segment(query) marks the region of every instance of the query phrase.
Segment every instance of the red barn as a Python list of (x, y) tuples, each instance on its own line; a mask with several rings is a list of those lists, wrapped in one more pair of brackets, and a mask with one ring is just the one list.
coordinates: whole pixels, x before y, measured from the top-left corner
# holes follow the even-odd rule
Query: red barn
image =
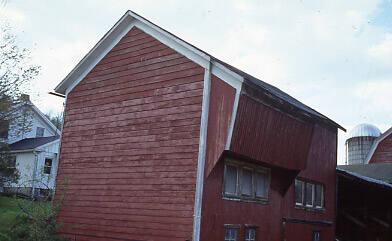
[(367, 157), (366, 163), (392, 163), (392, 126), (391, 128), (384, 132), (381, 136), (376, 139), (375, 140), (369, 153)]
[[(282, 241), (333, 241), (335, 234), (335, 200), (337, 136), (339, 125), (280, 90), (208, 54), (129, 10), (56, 88), (56, 92), (66, 96), (65, 118), (57, 180), (59, 188), (67, 179), (65, 200), (58, 218), (66, 225), (63, 232), (74, 240), (85, 240), (224, 241)], [(57, 190), (57, 199), (65, 192)]]

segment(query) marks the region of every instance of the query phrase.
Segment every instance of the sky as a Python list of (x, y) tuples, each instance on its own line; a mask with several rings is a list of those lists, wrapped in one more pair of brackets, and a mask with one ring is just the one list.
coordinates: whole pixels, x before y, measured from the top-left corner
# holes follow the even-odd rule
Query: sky
[[(8, 23), (18, 37), (20, 45), (32, 49), (32, 61), (42, 67), (41, 73), (32, 84), (30, 95), (35, 104), (44, 112), (58, 113), (63, 109), (62, 99), (48, 94), (73, 68), (128, 9), (132, 10), (171, 32), (215, 56), (279, 88), (342, 125), (349, 130), (359, 123), (372, 123), (384, 131), (392, 125), (392, 0), (329, 0), (323, 1), (313, 0), (271, 1), (233, 0), (199, 0), (195, 1), (173, 0), (160, 1), (134, 0), (101, 1), (97, 0), (69, 1), (42, 0), (38, 1), (14, 0), (0, 0), (0, 24)], [(347, 133), (339, 132), (338, 163), (344, 163), (344, 144)]]

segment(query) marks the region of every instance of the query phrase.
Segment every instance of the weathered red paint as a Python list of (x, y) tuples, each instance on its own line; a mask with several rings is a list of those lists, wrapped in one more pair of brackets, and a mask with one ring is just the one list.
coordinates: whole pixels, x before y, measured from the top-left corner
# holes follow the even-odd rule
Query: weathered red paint
[(85, 78), (68, 96), (62, 142), (59, 171), (57, 180), (61, 183), (65, 179), (69, 180), (66, 187), (67, 193), (59, 218), (68, 226), (63, 232), (75, 240), (162, 240), (170, 241), (191, 239), (192, 233), (195, 181), (199, 136), (204, 69), (169, 48), (137, 28), (133, 28)]
[(379, 142), (376, 149), (373, 154), (369, 162), (370, 163), (381, 163), (392, 162), (392, 134), (389, 134), (389, 135)]
[[(335, 185), (336, 151), (337, 135), (336, 131), (325, 126), (315, 125), (311, 139), (310, 148), (308, 154), (305, 158), (307, 165), (306, 169), (298, 173), (299, 177), (322, 183), (326, 186), (325, 211), (314, 211), (295, 208), (294, 195), (294, 186), (293, 181), (285, 193), (281, 193), (282, 185), (286, 185), (285, 181), (293, 171), (263, 164), (262, 165), (271, 168), (271, 185), (267, 204), (252, 202), (243, 202), (223, 199), (222, 190), (224, 160), (220, 160), (206, 180), (203, 198), (203, 204), (202, 233), (201, 240), (206, 241), (224, 240), (224, 224), (235, 224), (241, 226), (241, 238), (238, 240), (243, 240), (244, 228), (246, 224), (250, 225), (257, 226), (257, 231), (258, 241), (280, 241), (285, 239), (289, 241), (311, 241), (313, 231), (321, 231), (322, 241), (332, 241), (335, 233)], [(294, 224), (286, 222), (286, 230), (283, 229), (285, 219), (292, 219), (299, 220), (303, 223)], [(258, 160), (246, 159), (242, 160), (254, 163), (260, 163)]]
[[(58, 218), (67, 225), (62, 232), (75, 240), (135, 240), (180, 241), (191, 240), (192, 230), (203, 89), (204, 69), (137, 28), (133, 28), (93, 69), (68, 95), (57, 180), (61, 188), (64, 178), (68, 180), (66, 187), (66, 198)], [(337, 127), (328, 127), (303, 114), (296, 116), (296, 109), (287, 104), (272, 105), (249, 90), (241, 93), (230, 150), (225, 150), (234, 104), (236, 90), (213, 74), (211, 81), (209, 112), (201, 229), (201, 241), (223, 241), (224, 224), (239, 224), (242, 236), (245, 223), (257, 226), (258, 241), (276, 241), (281, 240), (304, 241), (311, 240), (308, 234), (315, 230), (322, 231), (322, 241), (331, 241), (334, 234), (336, 149)], [(228, 155), (242, 160), (271, 168), (271, 186), (267, 204), (226, 200), (222, 198), (223, 160)], [(319, 212), (294, 208), (294, 178), (297, 176), (322, 183), (326, 186), (326, 210)], [(57, 200), (65, 192), (57, 191)]]
[(213, 75), (211, 79), (211, 90), (209, 112), (208, 129), (206, 158), (205, 169), (205, 176), (208, 176), (211, 171), (214, 167), (225, 149), (225, 147), (228, 136), (229, 127), (232, 116), (233, 106), (236, 92), (234, 88), (224, 82), (215, 76)]
[(265, 104), (259, 102), (246, 95), (241, 95), (239, 103), (236, 121), (230, 150), (234, 152), (265, 163), (289, 169), (302, 170), (306, 167), (306, 160), (309, 150), (309, 145), (312, 133), (312, 124), (292, 117)]

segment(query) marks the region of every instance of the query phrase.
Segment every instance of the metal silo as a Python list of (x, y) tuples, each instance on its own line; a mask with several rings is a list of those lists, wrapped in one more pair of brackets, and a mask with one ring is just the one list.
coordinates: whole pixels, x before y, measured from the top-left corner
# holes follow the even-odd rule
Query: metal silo
[(346, 140), (346, 164), (350, 165), (353, 164), (365, 164), (366, 159), (375, 139), (381, 135), (380, 130), (376, 126), (369, 124), (360, 124), (355, 127), (350, 131)]

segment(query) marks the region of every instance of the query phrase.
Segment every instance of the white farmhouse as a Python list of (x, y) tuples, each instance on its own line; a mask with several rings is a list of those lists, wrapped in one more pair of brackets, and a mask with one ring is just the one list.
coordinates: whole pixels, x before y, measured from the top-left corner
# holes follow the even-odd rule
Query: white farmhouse
[(22, 131), (18, 130), (13, 123), (9, 123), (8, 131), (2, 131), (0, 134), (0, 139), (8, 143), (14, 158), (10, 163), (11, 167), (15, 167), (19, 172), (19, 178), (17, 183), (5, 184), (3, 188), (4, 192), (20, 192), (29, 195), (43, 195), (53, 190), (55, 183), (55, 179), (57, 171), (58, 161), (58, 154), (60, 138), (60, 132), (51, 122), (32, 102), (29, 101), (24, 105), (19, 108), (27, 108), (29, 112), (28, 119), (28, 128)]

